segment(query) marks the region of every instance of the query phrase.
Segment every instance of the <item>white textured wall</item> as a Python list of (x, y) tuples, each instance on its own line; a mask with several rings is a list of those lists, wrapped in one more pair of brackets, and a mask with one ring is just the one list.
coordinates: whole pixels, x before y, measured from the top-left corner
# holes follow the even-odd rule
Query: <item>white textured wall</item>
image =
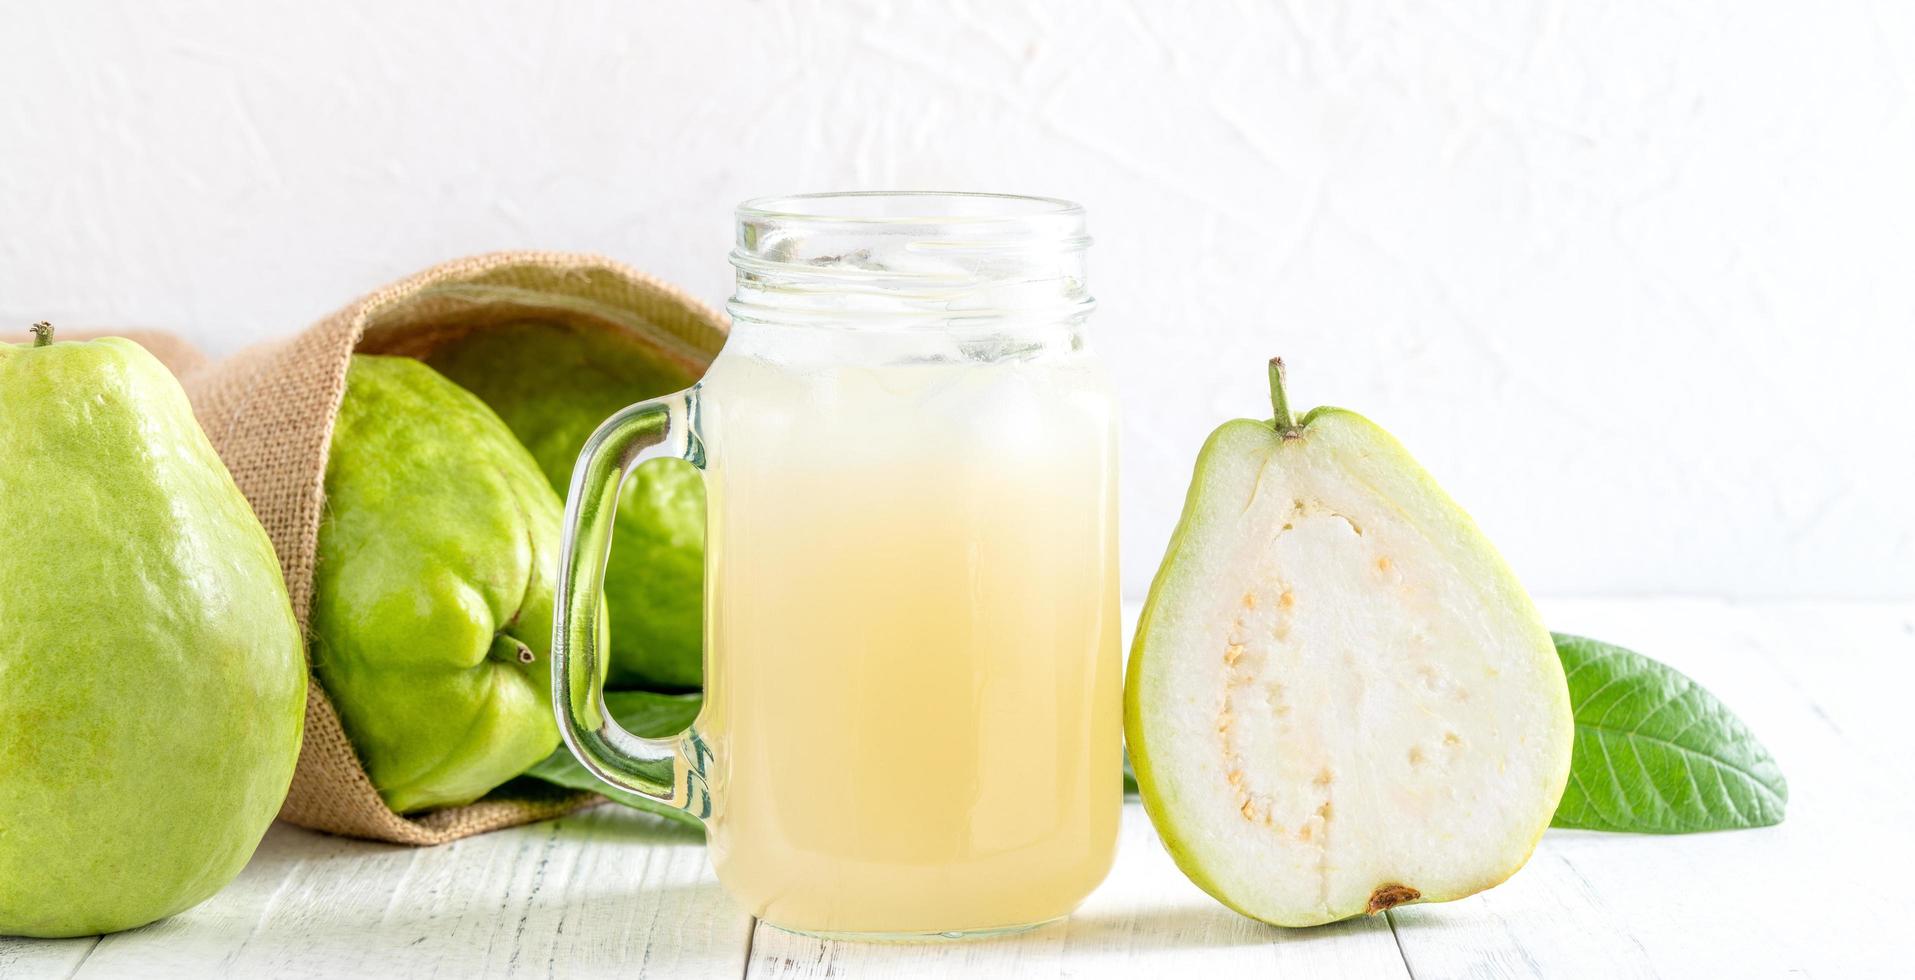
[(1098, 338), (1124, 395), (1126, 586), (1141, 593), (1175, 518), (1196, 446), (1219, 419), (1263, 413), (1262, 359), (1280, 351), (1292, 364), (1295, 399), (1357, 407), (1396, 432), (1488, 529), (1537, 592), (1915, 595), (1915, 3), (1769, 1), (1080, 3), (931, 3), (6, 3), (0, 7), (0, 321), (173, 327), (221, 351), (300, 326), (371, 286), (456, 253), (520, 246), (602, 250), (722, 299), (730, 205), (747, 196), (801, 190), (902, 187), (998, 189), (1076, 197), (1092, 210)]

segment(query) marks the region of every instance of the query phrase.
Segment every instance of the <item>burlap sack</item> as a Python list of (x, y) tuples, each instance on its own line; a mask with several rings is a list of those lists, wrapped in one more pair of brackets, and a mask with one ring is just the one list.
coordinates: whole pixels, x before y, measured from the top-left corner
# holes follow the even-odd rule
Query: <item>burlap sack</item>
[[(508, 252), (451, 261), (375, 291), (295, 335), (262, 344), (215, 363), (168, 335), (131, 333), (178, 374), (202, 426), (262, 521), (278, 553), (299, 623), (308, 625), (328, 450), (351, 353), (422, 356), (471, 332), (508, 323), (548, 321), (579, 329), (617, 330), (643, 342), (660, 359), (700, 376), (722, 344), (728, 327), (723, 315), (667, 284), (609, 259), (579, 254)], [(434, 844), (563, 814), (602, 798), (520, 779), (471, 805), (406, 818), (389, 811), (369, 780), (322, 686), (310, 684), (304, 742), (281, 818), (298, 825), (338, 834), (409, 844)]]

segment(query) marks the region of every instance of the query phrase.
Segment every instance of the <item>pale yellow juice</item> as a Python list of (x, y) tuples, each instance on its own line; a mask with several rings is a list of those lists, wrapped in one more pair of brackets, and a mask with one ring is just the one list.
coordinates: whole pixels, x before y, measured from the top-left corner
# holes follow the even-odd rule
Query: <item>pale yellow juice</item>
[(700, 428), (718, 455), (706, 461), (709, 502), (707, 703), (697, 727), (714, 749), (710, 851), (720, 880), (751, 912), (786, 928), (824, 932), (902, 933), (993, 929), (1041, 922), (1068, 913), (1105, 876), (1113, 857), (1120, 806), (1120, 649), (1116, 570), (1114, 421), (1101, 377), (1088, 360), (1068, 353), (1019, 363), (918, 363), (876, 367), (775, 364), (728, 349), (705, 384), (720, 394), (701, 414)]

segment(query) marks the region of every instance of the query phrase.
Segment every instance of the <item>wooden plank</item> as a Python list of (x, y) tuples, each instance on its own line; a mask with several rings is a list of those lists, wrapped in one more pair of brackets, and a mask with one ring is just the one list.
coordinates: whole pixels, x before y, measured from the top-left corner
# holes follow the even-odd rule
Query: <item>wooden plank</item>
[(1553, 626), (1618, 642), (1676, 666), (1721, 696), (1769, 746), (1791, 781), (1791, 812), (1782, 826), (1758, 830), (1667, 837), (1551, 831), (1529, 867), (1502, 887), (1453, 905), (1408, 907), (1391, 913), (1407, 962), (1418, 975), (1606, 977), (1658, 974), (1667, 976), (1892, 975), (1900, 953), (1888, 943), (1915, 908), (1907, 883), (1915, 873), (1915, 850), (1904, 843), (1915, 814), (1908, 802), (1915, 771), (1895, 729), (1903, 725), (1915, 661), (1915, 616), (1908, 607), (1879, 604), (1775, 604), (1753, 607), (1698, 601), (1544, 603)]
[(1556, 844), (1554, 831), (1523, 869), (1503, 885), (1459, 902), (1404, 907), (1388, 913), (1403, 955), (1414, 975), (1444, 977), (1561, 977), (1598, 976), (1620, 980), (1658, 975), (1647, 952), (1632, 934), (1628, 916), (1608, 904)]
[(758, 926), (720, 893), (697, 835), (615, 807), (424, 851), (377, 845), (275, 827), (241, 879), (203, 906), (161, 924), (100, 940), (0, 940), (0, 976), (431, 976), (610, 975), (802, 977), (971, 974), (997, 976), (1321, 975), (1418, 976), (1892, 976), (1900, 970), (1900, 928), (1915, 911), (1915, 849), (1905, 842), (1915, 819), (1915, 754), (1905, 750), (1910, 691), (1915, 691), (1915, 604), (1774, 603), (1746, 606), (1704, 601), (1608, 600), (1543, 603), (1551, 625), (1628, 645), (1682, 669), (1725, 699), (1769, 745), (1792, 782), (1790, 817), (1780, 828), (1671, 838), (1551, 831), (1528, 867), (1503, 886), (1458, 904), (1411, 907), (1326, 929), (1288, 931), (1263, 926), (1229, 912), (1189, 884), (1168, 860), (1138, 806), (1127, 806), (1118, 868), (1073, 918), (1021, 936), (966, 943), (887, 946), (819, 942)]
[(242, 877), (203, 906), (144, 929), (105, 938), (77, 974), (81, 977), (334, 976), (478, 977), (571, 976), (735, 977), (742, 973), (752, 921), (721, 893), (697, 833), (644, 814), (609, 806), (557, 821), (507, 830), (435, 848), (415, 849), (341, 839), (283, 826), (275, 827)]
[[(1771, 749), (1791, 783), (1788, 819), (1776, 828), (1675, 838), (1617, 838), (1585, 835), (1572, 844), (1590, 858), (1573, 857), (1612, 904), (1636, 911), (1635, 930), (1664, 974), (1773, 975), (1789, 972), (1826, 976), (1905, 975), (1896, 938), (1915, 909), (1915, 849), (1906, 842), (1915, 820), (1915, 759), (1906, 750), (1911, 691), (1915, 693), (1915, 606), (1859, 603), (1769, 603), (1747, 606), (1694, 602), (1596, 604), (1606, 628), (1641, 636), (1642, 651), (1675, 665), (1721, 696)], [(1635, 860), (1613, 860), (1626, 847)]]
[(1284, 930), (1251, 921), (1220, 905), (1189, 882), (1164, 852), (1140, 805), (1126, 804), (1117, 865), (1105, 883), (1068, 919), (1020, 935), (949, 943), (869, 944), (824, 941), (791, 934), (760, 923), (752, 946), (749, 976), (771, 978), (976, 976), (1034, 978), (1073, 976), (1161, 978), (1167, 976), (1408, 976), (1386, 919), (1379, 917), (1310, 930)]
[(0, 978), (35, 980), (39, 978), (65, 978), (73, 976), (100, 941), (98, 937), (55, 940), (42, 940), (0, 936)]

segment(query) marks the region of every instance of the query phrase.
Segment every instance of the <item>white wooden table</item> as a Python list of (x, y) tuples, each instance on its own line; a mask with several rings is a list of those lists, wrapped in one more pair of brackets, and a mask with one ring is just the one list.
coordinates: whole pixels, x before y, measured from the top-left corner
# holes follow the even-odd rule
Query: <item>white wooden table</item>
[(719, 890), (696, 834), (614, 806), (428, 850), (376, 845), (276, 826), (239, 880), (201, 907), (136, 932), (66, 941), (0, 940), (0, 977), (496, 977), (1132, 976), (1593, 977), (1913, 976), (1904, 928), (1915, 912), (1915, 604), (1788, 603), (1745, 605), (1679, 600), (1543, 602), (1553, 627), (1619, 642), (1677, 666), (1717, 693), (1765, 739), (1791, 781), (1790, 817), (1778, 828), (1675, 838), (1551, 831), (1527, 867), (1502, 887), (1458, 903), (1404, 907), (1376, 917), (1303, 931), (1267, 927), (1224, 909), (1181, 878), (1134, 802), (1127, 807), (1118, 864), (1106, 883), (1069, 920), (1015, 937), (953, 944), (877, 946), (814, 941), (757, 924)]

